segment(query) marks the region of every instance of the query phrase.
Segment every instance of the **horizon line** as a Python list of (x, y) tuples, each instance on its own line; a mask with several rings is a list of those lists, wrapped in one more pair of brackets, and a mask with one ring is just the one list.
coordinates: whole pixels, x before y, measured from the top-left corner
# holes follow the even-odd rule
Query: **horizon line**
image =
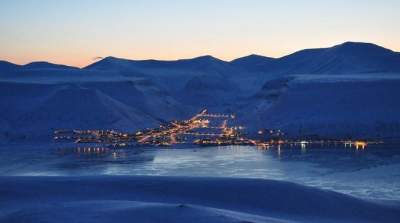
[(106, 56), (94, 56), (91, 61), (94, 61), (83, 66), (78, 66), (61, 63), (55, 62), (51, 62), (51, 60), (35, 60), (25, 63), (17, 63), (10, 60), (0, 59), (0, 61), (7, 62), (19, 66), (25, 66), (34, 63), (48, 63), (50, 64), (68, 66), (74, 68), (83, 69), (99, 61), (103, 60), (107, 58), (114, 58), (123, 60), (136, 61), (156, 61), (171, 62), (184, 60), (188, 60), (205, 57), (211, 57), (215, 59), (229, 63), (241, 58), (252, 56), (258, 56), (273, 59), (279, 59), (293, 54), (304, 50), (319, 49), (326, 49), (342, 45), (347, 43), (366, 44), (370, 44), (386, 49), (390, 50), (396, 53), (400, 53), (394, 50), (372, 42), (350, 41), (345, 41), (340, 43), (332, 45), (325, 47), (305, 48), (296, 50), (290, 53), (277, 57), (268, 56), (260, 54), (255, 53), (251, 53), (243, 56), (235, 57), (234, 59), (228, 60), (222, 59), (218, 57), (208, 54), (191, 57), (186, 58), (168, 59), (159, 59), (153, 58), (139, 59), (122, 57), (110, 55)]

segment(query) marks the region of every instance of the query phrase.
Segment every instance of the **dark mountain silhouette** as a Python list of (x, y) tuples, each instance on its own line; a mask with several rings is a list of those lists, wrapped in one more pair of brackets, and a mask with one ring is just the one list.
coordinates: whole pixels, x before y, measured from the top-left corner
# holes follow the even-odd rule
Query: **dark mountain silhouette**
[[(252, 72), (257, 72), (286, 75), (295, 74), (346, 74), (369, 73), (400, 73), (400, 53), (393, 51), (371, 43), (349, 42), (345, 43), (328, 48), (306, 49), (294, 53), (280, 58), (273, 58), (257, 55), (251, 55), (228, 62), (219, 59), (208, 55), (189, 59), (171, 60), (167, 61), (163, 60), (132, 60), (113, 57), (108, 57), (89, 65), (80, 71), (101, 71), (126, 72), (169, 74), (176, 72), (207, 75), (218, 74), (233, 76), (237, 74)], [(22, 66), (4, 61), (0, 61), (0, 74), (10, 73), (17, 71), (35, 70), (35, 72), (45, 71), (50, 71), (54, 73), (59, 70), (78, 69), (73, 67), (45, 62), (33, 62)]]
[[(273, 58), (264, 56), (253, 54), (233, 60), (230, 63), (238, 67), (243, 67), (251, 71), (255, 70), (260, 66), (264, 66), (268, 64), (268, 63), (272, 63), (272, 62), (277, 59)], [(252, 69), (255, 68), (257, 68), (256, 69)]]
[(43, 61), (39, 61), (35, 62), (32, 62), (25, 65), (21, 66), (21, 68), (26, 69), (78, 69), (78, 68), (70, 66), (58, 64), (55, 64)]
[[(328, 48), (308, 49), (302, 50), (286, 56), (276, 59), (267, 58), (263, 61), (261, 57), (247, 57), (238, 59), (232, 62), (247, 70), (255, 71), (259, 71), (271, 73), (294, 74), (337, 74), (356, 73), (389, 72), (400, 72), (400, 53), (369, 43), (345, 42), (345, 43)], [(247, 63), (237, 63), (236, 61), (244, 61)]]
[(0, 59), (0, 74), (5, 73), (12, 72), (18, 69), (19, 67), (20, 66), (6, 61), (1, 61)]
[(208, 55), (206, 56), (202, 56), (190, 59), (184, 59), (167, 61), (161, 60), (131, 60), (113, 57), (107, 57), (84, 68), (84, 69), (97, 70), (107, 70), (130, 71), (141, 71), (151, 69), (156, 69), (160, 70), (164, 69), (173, 70), (186, 70), (206, 72), (215, 73), (227, 73), (236, 70), (231, 64), (227, 62)]

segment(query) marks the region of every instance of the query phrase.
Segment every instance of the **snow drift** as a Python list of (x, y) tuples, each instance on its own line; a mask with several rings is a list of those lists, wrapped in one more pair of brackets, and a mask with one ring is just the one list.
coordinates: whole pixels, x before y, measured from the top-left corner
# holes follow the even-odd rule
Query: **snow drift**
[(1, 177), (0, 184), (0, 222), (76, 222), (79, 216), (79, 221), (90, 222), (129, 222), (133, 220), (141, 222), (388, 222), (396, 222), (400, 217), (400, 206), (374, 203), (337, 193), (280, 181), (249, 179), (171, 177), (88, 177), (82, 178), (74, 177), (70, 178), (62, 177)]

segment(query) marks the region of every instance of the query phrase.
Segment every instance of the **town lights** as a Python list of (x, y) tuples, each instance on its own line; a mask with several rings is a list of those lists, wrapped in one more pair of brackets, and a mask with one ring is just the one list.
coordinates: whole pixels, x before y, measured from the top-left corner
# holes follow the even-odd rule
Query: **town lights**
[(365, 148), (367, 145), (367, 143), (363, 141), (355, 141), (355, 144), (354, 142), (356, 149), (365, 149)]
[[(296, 145), (301, 147), (303, 152), (308, 144), (331, 144), (336, 145), (355, 146), (357, 150), (367, 148), (368, 142), (360, 140), (355, 141), (349, 140), (321, 140), (320, 138), (313, 140), (309, 138), (305, 139), (287, 139), (285, 133), (279, 129), (258, 129), (259, 138), (270, 137), (266, 139), (253, 140), (245, 136), (240, 130), (245, 128), (241, 126), (228, 126), (229, 117), (234, 118), (234, 115), (224, 114), (211, 114), (204, 110), (187, 120), (177, 121), (176, 120), (160, 125), (162, 127), (152, 129), (148, 128), (134, 133), (126, 133), (113, 130), (54, 130), (54, 140), (60, 141), (63, 140), (71, 140), (77, 143), (93, 143), (117, 147), (122, 147), (130, 145), (131, 143), (139, 145), (171, 146), (169, 145), (188, 143), (207, 146), (216, 145), (253, 145), (262, 148), (268, 148), (274, 146), (278, 147), (286, 145)], [(92, 152), (91, 148), (83, 148), (83, 152)], [(93, 150), (98, 153), (104, 150), (97, 148)], [(218, 124), (214, 124), (216, 119)]]

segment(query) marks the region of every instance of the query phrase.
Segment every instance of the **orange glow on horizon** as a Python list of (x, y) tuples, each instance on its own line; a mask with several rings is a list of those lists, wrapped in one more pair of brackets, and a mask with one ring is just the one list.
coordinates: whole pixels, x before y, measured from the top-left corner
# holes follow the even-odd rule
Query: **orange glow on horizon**
[[(292, 46), (278, 48), (274, 50), (266, 50), (260, 49), (252, 51), (251, 49), (243, 49), (238, 45), (236, 49), (229, 52), (224, 52), (216, 50), (212, 50), (206, 51), (207, 50), (186, 49), (188, 52), (183, 52), (179, 51), (173, 52), (167, 50), (161, 51), (145, 50), (135, 54), (125, 51), (113, 51), (109, 53), (102, 53), (90, 52), (90, 51), (78, 53), (65, 52), (58, 54), (53, 53), (49, 55), (37, 53), (26, 53), (22, 56), (17, 54), (8, 55), (3, 55), (0, 59), (17, 64), (22, 65), (37, 61), (45, 61), (56, 64), (61, 64), (83, 68), (107, 56), (114, 56), (120, 58), (135, 60), (145, 60), (149, 59), (162, 60), (173, 60), (194, 58), (200, 56), (209, 55), (225, 61), (229, 61), (238, 58), (252, 54), (256, 54), (269, 57), (278, 58), (282, 57), (303, 49), (332, 47), (345, 41), (340, 42), (336, 42), (329, 45), (324, 45), (320, 44), (315, 46), (311, 46), (296, 48)], [(400, 53), (400, 46), (397, 45), (376, 43), (372, 42), (373, 43)], [(229, 46), (228, 49), (232, 49), (232, 46)], [(94, 58), (99, 57), (99, 59)]]

